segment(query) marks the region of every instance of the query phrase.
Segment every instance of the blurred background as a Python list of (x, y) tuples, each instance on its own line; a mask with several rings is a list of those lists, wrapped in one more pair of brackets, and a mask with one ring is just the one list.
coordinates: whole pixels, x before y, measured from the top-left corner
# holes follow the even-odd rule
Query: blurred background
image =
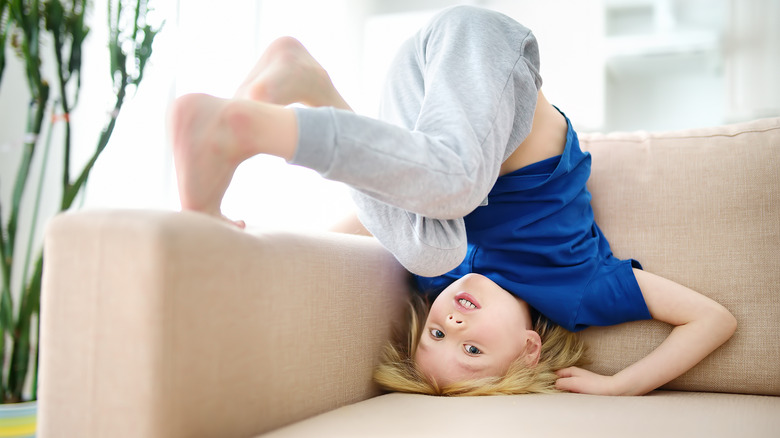
[[(202, 92), (229, 98), (267, 45), (278, 36), (290, 35), (299, 39), (328, 71), (337, 88), (359, 114), (375, 115), (385, 71), (398, 45), (442, 8), (457, 4), (472, 4), (501, 11), (533, 29), (540, 44), (545, 95), (570, 116), (578, 131), (667, 130), (709, 126), (780, 115), (780, 0), (494, 0), (472, 1), (421, 0), (164, 0), (152, 1), (150, 19), (166, 23), (154, 46), (154, 53), (143, 82), (121, 114), (113, 139), (97, 164), (80, 205), (86, 208), (142, 208), (178, 210), (179, 204), (165, 122), (168, 106), (175, 97), (190, 92)], [(223, 212), (230, 217), (246, 220), (252, 229), (324, 229), (351, 211), (351, 202), (344, 187), (275, 158), (259, 156), (241, 165), (223, 203)], [(90, 116), (109, 106), (100, 81), (108, 83), (105, 56), (106, 29), (101, 28), (106, 11), (95, 1), (83, 75), (85, 97), (72, 116), (76, 148), (74, 161), (87, 160), (104, 119)], [(24, 114), (17, 110), (29, 99), (22, 85), (24, 74), (20, 65), (10, 54), (0, 95), (0, 196), (8, 200), (23, 137)]]

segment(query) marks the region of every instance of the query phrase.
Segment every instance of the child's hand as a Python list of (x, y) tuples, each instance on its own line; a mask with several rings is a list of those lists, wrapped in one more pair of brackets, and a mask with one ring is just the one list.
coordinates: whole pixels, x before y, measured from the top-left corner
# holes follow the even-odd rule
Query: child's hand
[(621, 395), (614, 378), (610, 376), (605, 376), (594, 373), (578, 367), (570, 367), (556, 371), (558, 378), (555, 385), (556, 389), (572, 392), (599, 395)]

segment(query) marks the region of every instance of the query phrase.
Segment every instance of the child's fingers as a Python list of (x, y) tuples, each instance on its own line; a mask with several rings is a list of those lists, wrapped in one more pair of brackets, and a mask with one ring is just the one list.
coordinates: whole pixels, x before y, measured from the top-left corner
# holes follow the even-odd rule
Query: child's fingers
[(573, 377), (563, 377), (556, 380), (555, 384), (555, 388), (560, 391), (574, 392), (577, 393), (582, 392), (576, 383)]
[(560, 378), (574, 377), (578, 375), (578, 371), (581, 369), (577, 367), (568, 367), (566, 368), (560, 369), (556, 371), (555, 370), (556, 375)]
[(555, 388), (558, 390), (572, 392), (582, 392), (578, 385), (578, 377), (580, 369), (576, 367), (570, 367), (558, 370), (555, 372), (558, 377), (555, 383)]
[(608, 395), (618, 395), (620, 394), (615, 387), (615, 383), (613, 377), (600, 375), (584, 369), (576, 367), (570, 367), (556, 371), (558, 378), (555, 383), (556, 389), (566, 391), (577, 393)]

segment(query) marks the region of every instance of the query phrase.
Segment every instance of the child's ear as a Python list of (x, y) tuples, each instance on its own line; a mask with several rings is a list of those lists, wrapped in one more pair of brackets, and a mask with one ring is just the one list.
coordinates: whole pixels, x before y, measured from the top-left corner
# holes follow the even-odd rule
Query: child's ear
[(541, 339), (539, 334), (535, 331), (530, 329), (526, 331), (527, 336), (525, 349), (524, 353), (526, 361), (529, 367), (535, 367), (538, 363), (540, 358), (541, 350)]

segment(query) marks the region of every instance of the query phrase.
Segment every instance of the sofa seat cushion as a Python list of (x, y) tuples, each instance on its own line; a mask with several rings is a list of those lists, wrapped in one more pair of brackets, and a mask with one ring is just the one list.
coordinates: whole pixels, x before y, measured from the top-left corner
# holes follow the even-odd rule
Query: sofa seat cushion
[(326, 413), (264, 435), (273, 438), (310, 436), (367, 437), (454, 437), (555, 436), (584, 438), (612, 436), (651, 437), (675, 436), (742, 437), (773, 437), (780, 429), (780, 397), (691, 392), (656, 391), (644, 397), (609, 397), (565, 393), (482, 397), (439, 397), (394, 393), (384, 395)]

